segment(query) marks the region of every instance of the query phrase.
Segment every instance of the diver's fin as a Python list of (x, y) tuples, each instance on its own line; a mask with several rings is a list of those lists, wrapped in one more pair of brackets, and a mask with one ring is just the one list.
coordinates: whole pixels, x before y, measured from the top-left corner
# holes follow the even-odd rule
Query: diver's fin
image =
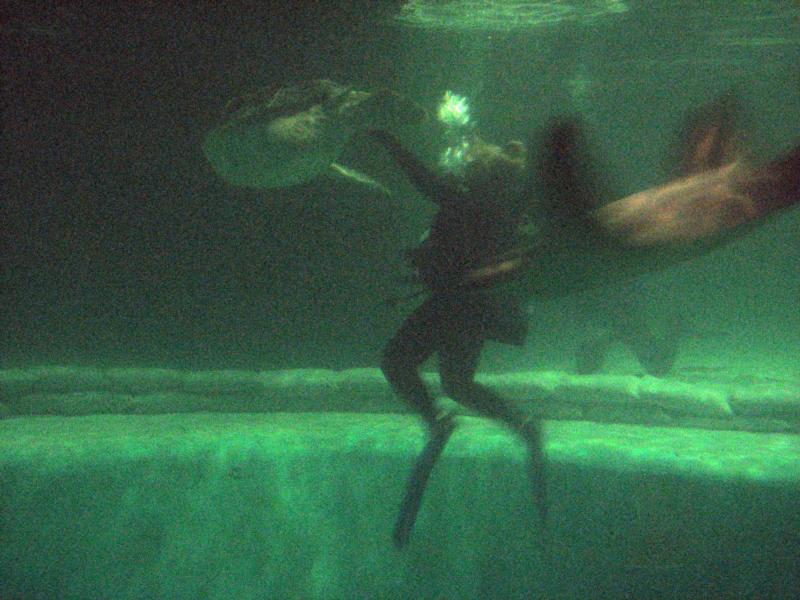
[(738, 99), (730, 91), (710, 103), (689, 114), (679, 137), (678, 145), (679, 161), (679, 176), (686, 176), (717, 168), (735, 161), (740, 153), (740, 145), (741, 141), (738, 137), (738, 117), (740, 110)]
[(542, 433), (542, 421), (538, 419), (529, 419), (524, 423), (520, 433), (523, 437), (528, 450), (527, 471), (532, 488), (534, 504), (538, 513), (542, 527), (546, 529), (548, 524), (548, 485), (547, 468)]
[(380, 182), (361, 172), (334, 162), (330, 164), (330, 171), (332, 175), (348, 179), (357, 183), (368, 187), (388, 196), (392, 195), (392, 191)]
[(410, 538), (427, 484), (430, 475), (439, 457), (455, 428), (455, 423), (450, 415), (442, 418), (432, 430), (426, 445), (417, 460), (406, 485), (406, 489), (395, 526), (393, 534), (394, 545), (398, 548), (402, 548), (406, 546)]

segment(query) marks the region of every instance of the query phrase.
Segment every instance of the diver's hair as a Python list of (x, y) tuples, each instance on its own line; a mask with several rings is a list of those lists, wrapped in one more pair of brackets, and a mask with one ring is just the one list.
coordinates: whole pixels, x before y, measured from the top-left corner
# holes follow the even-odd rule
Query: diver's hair
[(468, 187), (481, 187), (487, 184), (494, 185), (500, 182), (510, 183), (525, 176), (527, 167), (527, 152), (523, 143), (518, 141), (508, 141), (503, 147), (490, 143), (475, 135), (470, 141), (464, 177)]

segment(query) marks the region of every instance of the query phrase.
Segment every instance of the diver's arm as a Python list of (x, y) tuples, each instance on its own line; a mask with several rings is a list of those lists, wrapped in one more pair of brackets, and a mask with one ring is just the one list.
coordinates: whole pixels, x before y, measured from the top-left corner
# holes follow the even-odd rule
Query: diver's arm
[(369, 135), (384, 146), (398, 165), (418, 190), (436, 204), (442, 206), (450, 204), (456, 204), (462, 194), (458, 188), (450, 184), (441, 177), (435, 174), (412, 153), (403, 146), (396, 136), (382, 130), (369, 130)]

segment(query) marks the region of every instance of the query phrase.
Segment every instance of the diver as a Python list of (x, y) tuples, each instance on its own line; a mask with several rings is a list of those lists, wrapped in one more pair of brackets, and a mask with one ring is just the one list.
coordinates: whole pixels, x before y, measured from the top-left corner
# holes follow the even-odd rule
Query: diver
[[(542, 174), (537, 171), (532, 175), (525, 144), (513, 140), (501, 147), (484, 141), (468, 128), (468, 115), (465, 100), (448, 92), (439, 110), (439, 120), (445, 124), (448, 147), (440, 161), (447, 174), (436, 175), (400, 143), (396, 137), (380, 129), (368, 133), (386, 149), (415, 187), (439, 208), (426, 238), (406, 255), (428, 297), (403, 323), (384, 349), (381, 368), (392, 389), (426, 422), (429, 438), (409, 479), (392, 539), (399, 548), (407, 544), (430, 473), (456, 425), (452, 415), (439, 413), (435, 402), (419, 374), (420, 366), (436, 353), (442, 390), (452, 399), (483, 416), (501, 421), (522, 437), (528, 449), (527, 470), (533, 486), (534, 500), (543, 524), (547, 514), (546, 478), (540, 419), (533, 419), (519, 403), (507, 400), (474, 380), (482, 348), (488, 340), (523, 346), (528, 330), (523, 304), (530, 296), (494, 286), (492, 272), (489, 285), (480, 290), (464, 284), (468, 277), (505, 254), (519, 248), (522, 237), (530, 232), (533, 197), (540, 195), (530, 182)], [(631, 338), (637, 327), (629, 327)]]
[(463, 174), (437, 175), (425, 166), (392, 135), (383, 131), (373, 130), (369, 134), (383, 145), (418, 190), (439, 207), (426, 240), (406, 255), (428, 295), (421, 305), (406, 319), (385, 347), (380, 367), (391, 387), (426, 423), (429, 435), (427, 443), (412, 472), (393, 535), (395, 545), (402, 548), (408, 541), (430, 472), (455, 427), (453, 415), (439, 413), (434, 400), (419, 374), (420, 366), (436, 353), (442, 389), (450, 398), (484, 416), (501, 421), (522, 437), (528, 448), (528, 469), (534, 488), (534, 500), (543, 523), (547, 513), (545, 465), (539, 420), (529, 417), (522, 408), (498, 395), (474, 380), (482, 348), (487, 340), (523, 345), (527, 331), (527, 324), (522, 306), (498, 289), (468, 290), (459, 286), (467, 273), (487, 260), (512, 248), (526, 211), (527, 152), (522, 142), (512, 141), (501, 147), (484, 141), (474, 134), (463, 146)]

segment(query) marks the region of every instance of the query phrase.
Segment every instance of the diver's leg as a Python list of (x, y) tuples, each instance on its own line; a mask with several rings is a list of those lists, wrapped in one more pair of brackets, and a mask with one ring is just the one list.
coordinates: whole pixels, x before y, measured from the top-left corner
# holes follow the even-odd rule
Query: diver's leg
[(421, 305), (404, 323), (386, 347), (381, 367), (392, 388), (425, 420), (428, 430), (428, 437), (425, 447), (417, 459), (408, 480), (393, 534), (393, 540), (396, 547), (401, 548), (408, 543), (429, 477), (455, 426), (450, 415), (438, 415), (434, 401), (418, 372), (419, 367), (435, 350), (438, 343), (438, 333), (441, 328), (438, 299), (432, 298)]
[(546, 469), (540, 420), (528, 416), (512, 401), (503, 398), (486, 387), (473, 381), (484, 340), (480, 337), (462, 338), (448, 341), (439, 354), (439, 368), (444, 392), (454, 400), (474, 410), (480, 414), (503, 422), (523, 438), (528, 450), (527, 471), (533, 487), (534, 502), (543, 524), (547, 522), (547, 492)]
[(436, 422), (437, 414), (434, 401), (426, 387), (419, 373), (419, 367), (436, 351), (436, 299), (429, 299), (408, 317), (385, 347), (381, 363), (381, 369), (390, 386), (413, 410), (421, 415), (429, 427)]

